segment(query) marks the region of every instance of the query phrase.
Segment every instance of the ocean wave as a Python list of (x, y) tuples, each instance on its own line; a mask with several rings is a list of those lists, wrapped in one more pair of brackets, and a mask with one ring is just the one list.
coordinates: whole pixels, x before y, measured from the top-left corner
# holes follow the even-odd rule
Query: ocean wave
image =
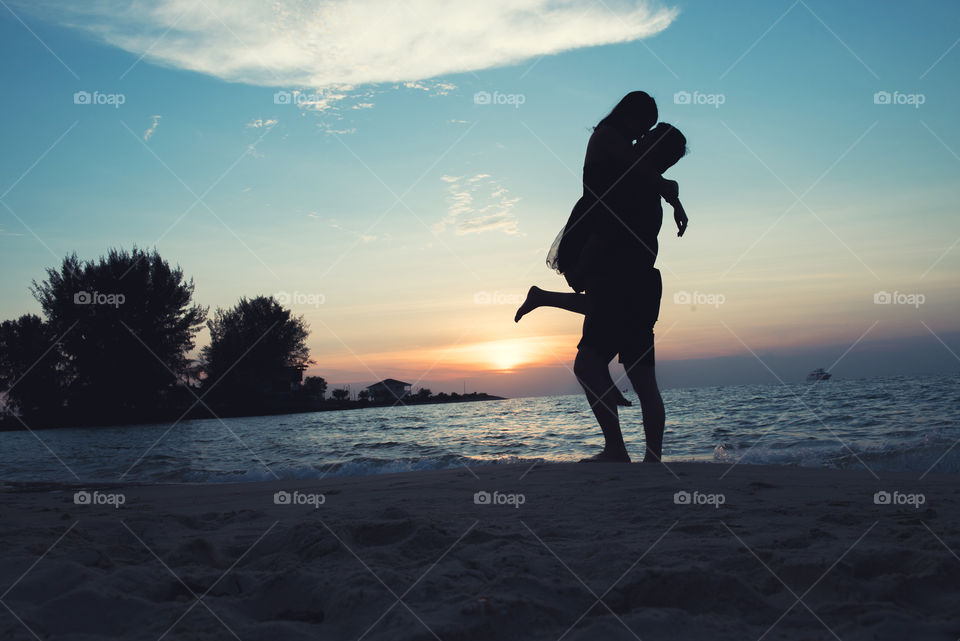
[(293, 479), (314, 480), (328, 478), (450, 469), (460, 467), (470, 468), (491, 465), (514, 464), (540, 464), (548, 461), (542, 458), (529, 458), (513, 456), (507, 456), (495, 458), (477, 458), (450, 454), (438, 457), (431, 457), (400, 459), (361, 458), (324, 464), (291, 466), (261, 467), (243, 471), (212, 473), (202, 473), (196, 472), (190, 475), (190, 480), (194, 482), (256, 482)]
[[(466, 405), (430, 405), (271, 416), (183, 421), (175, 431), (162, 424), (111, 429), (77, 428), (43, 431), (43, 448), (27, 432), (0, 433), (0, 479), (7, 481), (89, 481), (147, 483), (205, 483), (305, 479), (432, 470), (499, 464), (572, 461), (594, 454), (603, 440), (584, 397), (558, 396)], [(815, 388), (804, 385), (737, 386), (663, 391), (668, 420), (664, 443), (667, 461), (789, 465), (906, 472), (920, 476), (930, 469), (935, 473), (960, 473), (960, 447), (951, 449), (960, 437), (959, 375), (833, 381)], [(636, 404), (621, 413), (625, 440), (636, 461), (643, 457), (644, 438), (641, 408)]]
[(951, 448), (955, 440), (936, 435), (931, 435), (911, 442), (890, 442), (879, 444), (843, 443), (815, 446), (804, 446), (737, 448), (726, 445), (717, 445), (714, 451), (713, 462), (731, 464), (794, 465), (804, 467), (822, 467), (838, 469), (864, 468), (875, 471), (915, 473), (919, 476), (929, 473), (960, 474), (960, 448)]

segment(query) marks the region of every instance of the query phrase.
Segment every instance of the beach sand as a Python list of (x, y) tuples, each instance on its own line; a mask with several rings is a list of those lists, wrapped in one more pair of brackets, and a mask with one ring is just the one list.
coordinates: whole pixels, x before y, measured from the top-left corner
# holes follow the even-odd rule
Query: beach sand
[[(515, 465), (331, 479), (234, 484), (86, 487), (91, 504), (74, 504), (75, 488), (39, 484), (3, 485), (0, 639), (53, 639), (430, 640), (733, 639), (957, 639), (960, 634), (960, 559), (953, 550), (960, 550), (960, 487), (955, 476), (914, 477), (854, 471), (687, 463), (665, 467), (636, 464), (551, 464), (533, 468)], [(890, 491), (891, 503), (875, 504), (877, 491)], [(274, 503), (279, 491), (289, 492), (290, 502)]]

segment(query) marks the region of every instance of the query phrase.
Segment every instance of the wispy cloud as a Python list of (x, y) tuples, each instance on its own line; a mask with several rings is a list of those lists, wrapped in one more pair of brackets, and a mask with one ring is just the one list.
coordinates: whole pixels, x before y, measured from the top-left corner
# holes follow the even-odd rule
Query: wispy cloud
[(159, 121), (163, 116), (157, 115), (153, 115), (152, 118), (152, 123), (150, 127), (144, 131), (143, 138), (144, 141), (149, 141), (158, 127)]
[(344, 135), (353, 134), (357, 132), (357, 127), (343, 128), (336, 128), (326, 123), (322, 123), (317, 126), (325, 133), (332, 135)]
[(156, 63), (208, 74), (222, 79), (266, 86), (319, 88), (376, 83), (411, 83), (450, 74), (492, 68), (577, 48), (631, 41), (654, 35), (668, 27), (678, 12), (643, 0), (554, 0), (488, 0), (484, 2), (451, 2), (447, 0), (318, 0), (310, 3), (299, 0), (102, 0), (92, 3), (78, 3), (71, 0), (37, 0), (37, 6), (67, 25), (86, 30), (106, 42)]
[(245, 125), (249, 128), (271, 128), (277, 124), (278, 120), (274, 119), (255, 119)]
[(421, 90), (432, 95), (447, 95), (458, 87), (455, 84), (443, 81), (436, 81), (430, 82), (422, 81), (408, 81), (403, 83), (403, 86), (409, 89)]
[[(343, 226), (335, 219), (327, 219), (328, 226), (336, 230), (347, 233), (363, 243), (373, 243), (381, 237), (371, 234), (358, 232)], [(315, 212), (311, 212), (307, 214), (310, 218), (322, 219), (323, 217)]]
[(509, 196), (507, 190), (489, 174), (482, 173), (467, 177), (444, 175), (440, 179), (447, 184), (448, 210), (446, 216), (433, 226), (433, 232), (440, 234), (450, 225), (458, 235), (490, 231), (499, 231), (512, 235), (519, 234), (518, 221), (513, 210), (520, 198)]

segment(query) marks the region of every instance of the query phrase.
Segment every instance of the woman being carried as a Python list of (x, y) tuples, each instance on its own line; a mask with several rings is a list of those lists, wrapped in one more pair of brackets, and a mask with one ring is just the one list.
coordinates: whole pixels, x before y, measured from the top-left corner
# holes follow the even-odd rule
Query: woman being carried
[[(574, 292), (558, 292), (531, 286), (524, 301), (515, 314), (515, 322), (519, 322), (522, 317), (540, 307), (553, 307), (585, 315), (589, 307), (589, 297), (582, 293), (585, 289), (584, 281), (590, 265), (600, 251), (597, 234), (586, 221), (586, 214), (591, 210), (583, 205), (586, 194), (576, 205), (566, 224), (552, 244), (547, 257), (547, 264), (565, 277)], [(644, 134), (634, 146), (635, 167), (627, 172), (624, 180), (640, 175), (641, 189), (650, 189), (649, 172), (654, 172), (657, 165), (665, 165), (671, 157), (682, 157), (685, 153), (685, 140), (681, 132), (668, 123), (660, 123), (656, 128)], [(678, 230), (677, 237), (682, 237), (688, 225), (688, 219), (678, 196), (677, 182), (655, 175), (652, 186), (659, 191), (659, 195), (672, 206)], [(623, 221), (619, 233), (629, 233), (629, 226)], [(564, 239), (579, 233), (580, 238), (564, 242)], [(657, 143), (662, 143), (659, 150), (654, 149)], [(662, 182), (655, 181), (658, 176)]]
[[(539, 306), (551, 305), (586, 315), (574, 370), (606, 439), (603, 452), (585, 461), (629, 461), (615, 404), (620, 396), (610, 377), (608, 363), (618, 353), (642, 405), (647, 448), (645, 461), (660, 461), (665, 413), (655, 378), (653, 347), (653, 326), (658, 316), (662, 284), (659, 271), (654, 268), (657, 252), (657, 237), (662, 221), (661, 195), (674, 206), (679, 235), (683, 234), (687, 221), (672, 181), (665, 181), (660, 175), (679, 160), (686, 151), (685, 137), (670, 125), (662, 124), (648, 134), (643, 131), (644, 117), (656, 119), (656, 106), (648, 95), (638, 92), (629, 95), (598, 125), (591, 139), (584, 168), (584, 196), (576, 205), (548, 261), (563, 273), (576, 293), (568, 294), (532, 289), (517, 318)], [(630, 143), (637, 138), (640, 142), (635, 151)]]

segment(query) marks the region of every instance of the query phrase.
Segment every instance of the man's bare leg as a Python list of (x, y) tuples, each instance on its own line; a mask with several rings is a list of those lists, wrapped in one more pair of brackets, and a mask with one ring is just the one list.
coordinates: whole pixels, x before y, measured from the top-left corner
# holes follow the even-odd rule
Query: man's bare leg
[(574, 366), (574, 372), (583, 388), (595, 417), (601, 427), (605, 440), (604, 450), (598, 455), (582, 462), (631, 462), (626, 450), (620, 427), (615, 397), (619, 392), (613, 382), (609, 372), (608, 362), (588, 347), (581, 347), (578, 352)]
[(640, 401), (642, 411), (646, 445), (646, 451), (643, 462), (660, 462), (662, 454), (662, 445), (665, 422), (665, 409), (657, 384), (654, 366), (645, 367), (637, 366), (627, 373)]

